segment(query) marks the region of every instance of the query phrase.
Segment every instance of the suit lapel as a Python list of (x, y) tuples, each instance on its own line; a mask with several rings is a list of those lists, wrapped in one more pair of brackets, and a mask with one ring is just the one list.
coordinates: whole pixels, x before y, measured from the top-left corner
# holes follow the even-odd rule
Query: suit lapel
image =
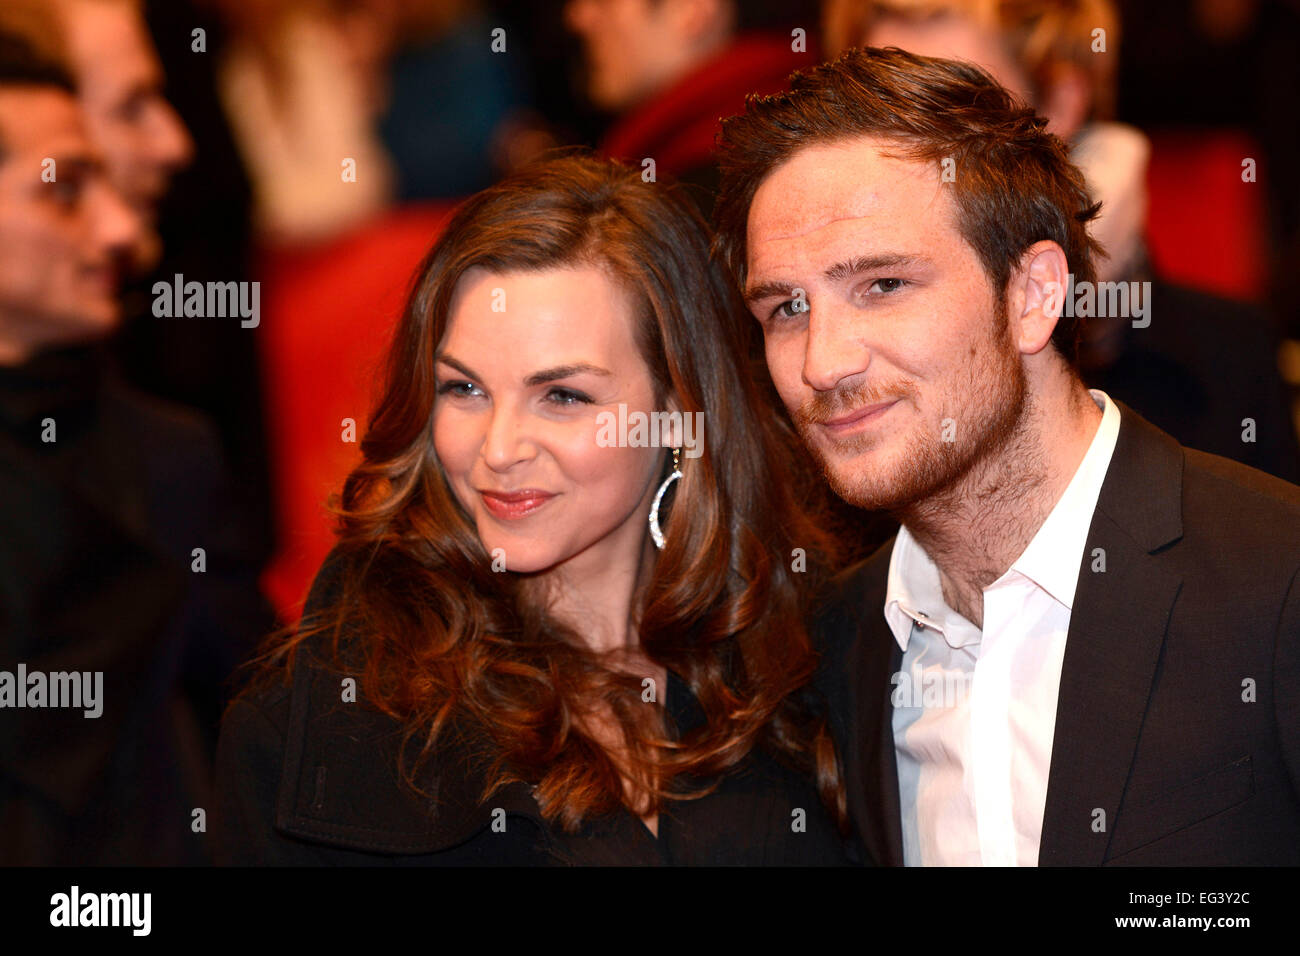
[(1181, 513), (1182, 449), (1176, 442), (1117, 401), (1121, 414), (1119, 437), (1093, 517), (1081, 566), (1063, 663), (1039, 857), (1040, 865), (1100, 865), (1104, 860), (1146, 710), (1172, 607), (1181, 586), (1181, 577), (1166, 570), (1154, 553), (1182, 536)]
[[(862, 755), (858, 768), (857, 790), (869, 796), (863, 827), (865, 840), (874, 859), (883, 866), (903, 866), (900, 805), (896, 756), (893, 733), (890, 676), (901, 667), (902, 651), (880, 614), (862, 624), (862, 632), (855, 644), (855, 651), (862, 656), (851, 672), (858, 675), (857, 700), (863, 718), (857, 722), (858, 730), (866, 735), (857, 751)], [(874, 596), (870, 607), (883, 607), (884, 594)]]
[(902, 845), (896, 763), (892, 729), (891, 674), (898, 669), (902, 654), (883, 616), (886, 579), (892, 540), (848, 577), (822, 631), (829, 643), (824, 678), (832, 706), (831, 717), (843, 762), (849, 809), (858, 834), (875, 864), (902, 866)]

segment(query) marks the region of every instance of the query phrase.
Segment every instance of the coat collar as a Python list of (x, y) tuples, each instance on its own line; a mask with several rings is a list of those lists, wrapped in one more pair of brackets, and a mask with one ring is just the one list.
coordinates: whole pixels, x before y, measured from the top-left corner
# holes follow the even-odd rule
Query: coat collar
[[(846, 619), (854, 624), (833, 629), (836, 634), (853, 635), (847, 653), (832, 652), (831, 664), (839, 673), (832, 676), (832, 723), (836, 725), (838, 739), (846, 742), (842, 749), (845, 781), (850, 811), (872, 860), (882, 866), (903, 866), (903, 854), (896, 754), (892, 731), (891, 675), (900, 669), (903, 651), (893, 638), (883, 615), (890, 558), (895, 538), (890, 539), (857, 569), (848, 573), (844, 586)], [(855, 717), (847, 727), (843, 720), (851, 715)]]

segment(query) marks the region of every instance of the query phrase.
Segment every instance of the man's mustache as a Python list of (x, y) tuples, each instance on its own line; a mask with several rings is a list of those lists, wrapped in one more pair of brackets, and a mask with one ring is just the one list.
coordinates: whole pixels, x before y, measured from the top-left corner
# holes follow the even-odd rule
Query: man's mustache
[(864, 383), (822, 392), (815, 392), (812, 397), (800, 404), (794, 412), (795, 421), (799, 426), (821, 424), (868, 406), (912, 397), (916, 389), (910, 382), (900, 381), (883, 385), (869, 385)]

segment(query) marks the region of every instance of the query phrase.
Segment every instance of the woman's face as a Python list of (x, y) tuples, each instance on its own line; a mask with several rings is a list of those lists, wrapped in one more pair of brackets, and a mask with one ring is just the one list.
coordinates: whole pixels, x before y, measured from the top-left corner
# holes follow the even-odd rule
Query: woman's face
[(666, 451), (655, 447), (605, 447), (599, 441), (603, 413), (655, 412), (652, 377), (635, 342), (633, 304), (625, 292), (598, 266), (575, 266), (544, 271), (495, 274), (477, 267), (462, 275), (452, 299), (448, 326), (436, 356), (437, 395), (433, 421), (435, 449), (457, 499), (473, 519), (485, 549), (513, 572), (538, 572), (559, 568), (596, 572), (637, 560), (645, 547), (648, 513)]

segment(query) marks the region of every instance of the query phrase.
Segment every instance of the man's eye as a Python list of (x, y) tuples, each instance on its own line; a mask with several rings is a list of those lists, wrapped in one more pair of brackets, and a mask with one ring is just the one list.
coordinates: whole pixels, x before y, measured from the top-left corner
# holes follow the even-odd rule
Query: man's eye
[(82, 190), (82, 182), (78, 179), (70, 177), (55, 180), (51, 185), (52, 193), (55, 199), (63, 205), (73, 205), (80, 197)]
[(547, 392), (546, 400), (554, 404), (569, 406), (581, 404), (592, 404), (592, 398), (576, 390), (564, 388), (553, 388)]
[(904, 287), (908, 284), (907, 280), (892, 278), (883, 278), (875, 281), (868, 290), (880, 285), (882, 294), (889, 294), (897, 291)]
[(793, 318), (795, 315), (807, 312), (809, 309), (806, 299), (799, 298), (785, 301), (776, 307), (772, 314), (773, 318)]
[(142, 117), (151, 100), (151, 94), (144, 92), (137, 92), (118, 104), (115, 111), (119, 119), (126, 122), (135, 122)]

